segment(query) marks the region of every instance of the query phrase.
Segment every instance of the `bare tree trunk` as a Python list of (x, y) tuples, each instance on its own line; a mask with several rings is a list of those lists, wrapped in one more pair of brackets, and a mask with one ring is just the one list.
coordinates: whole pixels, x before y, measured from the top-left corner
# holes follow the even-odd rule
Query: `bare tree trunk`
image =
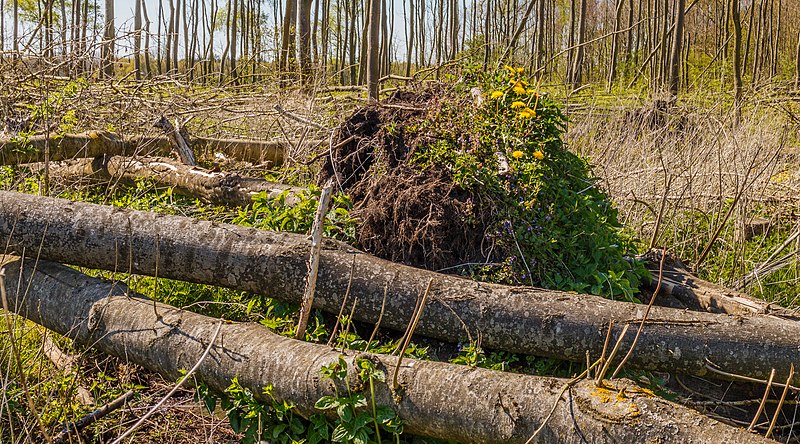
[(240, 13), (238, 9), (239, 0), (233, 0), (228, 3), (233, 5), (229, 24), (230, 30), (230, 70), (231, 80), (233, 84), (239, 84), (239, 74), (237, 70), (237, 48), (238, 26), (237, 18), (239, 13)]
[(297, 0), (286, 0), (284, 15), (282, 26), (281, 57), (279, 65), (279, 69), (282, 76), (286, 76), (290, 70), (290, 57), (294, 50), (293, 46), (295, 41), (295, 31), (297, 11)]
[(407, 42), (406, 46), (407, 50), (406, 55), (406, 65), (405, 74), (408, 78), (411, 74), (412, 57), (414, 52), (415, 26), (415, 22), (414, 17), (416, 16), (414, 8), (414, 0), (408, 0), (409, 6), (409, 14), (405, 15), (406, 12), (405, 7), (405, 0), (404, 3), (404, 18), (407, 25), (405, 28), (407, 31)]
[(141, 2), (141, 10), (143, 14), (144, 22), (144, 30), (145, 34), (144, 43), (144, 55), (145, 69), (147, 78), (152, 77), (152, 68), (150, 62), (150, 22), (148, 14), (145, 0), (136, 0)]
[(584, 45), (585, 41), (586, 16), (587, 8), (587, 0), (580, 0), (580, 17), (578, 23), (578, 38), (576, 43), (577, 47), (575, 51), (575, 56), (572, 67), (570, 83), (573, 88), (577, 88), (582, 84), (583, 68), (583, 62), (585, 51)]
[(71, 180), (83, 180), (122, 183), (129, 185), (134, 185), (143, 179), (149, 180), (158, 185), (171, 187), (176, 194), (188, 196), (214, 205), (233, 206), (245, 206), (253, 203), (253, 196), (265, 191), (269, 198), (277, 198), (283, 194), (286, 203), (291, 205), (297, 202), (302, 189), (265, 180), (218, 172), (212, 172), (196, 167), (192, 167), (167, 159), (142, 157), (100, 156), (93, 159), (82, 159), (68, 162), (64, 165), (53, 167), (52, 175)]
[(12, 56), (12, 60), (16, 60), (19, 56), (19, 0), (13, 0), (12, 7), (13, 14), (12, 15), (12, 48), (13, 52)]
[(800, 89), (800, 31), (798, 31), (798, 35), (797, 42), (795, 58), (795, 89)]
[[(32, 254), (41, 259), (122, 272), (158, 276), (255, 292), (296, 303), (302, 299), (309, 247), (307, 236), (273, 232), (189, 218), (136, 211), (10, 192), (0, 192), (0, 240), (9, 246), (9, 252)], [(614, 322), (612, 338), (620, 336), (624, 324), (639, 325), (646, 309), (644, 305), (548, 290), (486, 284), (396, 264), (369, 256), (336, 241), (326, 241), (322, 252), (314, 307), (337, 314), (352, 274), (352, 293), (360, 296), (354, 319), (374, 323), (383, 312), (382, 327), (405, 330), (422, 286), (432, 279), (431, 295), (415, 333), (451, 342), (468, 341), (480, 337), (482, 347), (584, 362), (587, 354), (595, 358), (601, 355), (610, 321)], [(786, 379), (791, 365), (800, 361), (797, 339), (800, 334), (800, 323), (763, 316), (731, 316), (652, 306), (627, 367), (713, 377), (709, 362), (729, 373), (764, 379), (775, 369), (779, 380)], [(630, 349), (634, 334), (633, 328), (621, 341), (621, 350)]]
[(374, 100), (378, 100), (380, 69), (380, 59), (379, 48), (380, 44), (381, 14), (381, 0), (369, 0), (369, 20), (367, 42), (368, 46), (367, 69), (367, 86), (369, 99)]
[(677, 96), (679, 91), (680, 81), (681, 49), (683, 45), (685, 11), (685, 0), (677, 0), (675, 8), (675, 25), (673, 33), (673, 41), (670, 59), (670, 75), (669, 90), (672, 101), (677, 100)]
[(733, 57), (734, 91), (734, 104), (737, 109), (736, 113), (738, 117), (738, 108), (741, 106), (743, 85), (742, 84), (742, 32), (739, 0), (730, 0), (732, 18), (734, 29), (734, 52)]
[(141, 56), (142, 34), (142, 4), (141, 0), (135, 0), (134, 13), (134, 60), (135, 80), (142, 80), (141, 71)]
[[(31, 136), (26, 142), (14, 139), (0, 140), (0, 164), (4, 165), (43, 162), (45, 147), (50, 147), (50, 161), (66, 160), (77, 158), (92, 158), (102, 155), (119, 155), (123, 156), (144, 155), (153, 155), (162, 156), (170, 154), (171, 146), (166, 137), (127, 137), (121, 138), (115, 134), (103, 132), (92, 132), (88, 134), (70, 134), (46, 136)], [(195, 153), (209, 155), (219, 151), (229, 157), (253, 163), (269, 163), (276, 167), (283, 163), (287, 148), (299, 144), (304, 147), (314, 147), (319, 141), (308, 140), (304, 142), (280, 140), (276, 141), (263, 141), (236, 139), (219, 139), (199, 137), (191, 137), (191, 147)]]
[(310, 21), (312, 0), (293, 0), (297, 2), (297, 13), (296, 22), (297, 26), (296, 33), (296, 56), (302, 89), (307, 93), (313, 92), (313, 71), (311, 63), (311, 25)]
[[(386, 376), (385, 381), (370, 381), (372, 402), (396, 413), (408, 433), (467, 443), (525, 443), (541, 425), (537, 443), (583, 443), (588, 435), (596, 443), (627, 442), (683, 443), (688, 442), (749, 443), (772, 442), (758, 435), (711, 420), (690, 409), (656, 397), (627, 380), (606, 381), (601, 389), (589, 380), (570, 383), (563, 379), (507, 373), (451, 364), (405, 358), (401, 367), (397, 357), (355, 352), (345, 355), (324, 346), (282, 337), (255, 323), (224, 323), (219, 320), (158, 303), (127, 289), (123, 284), (103, 281), (58, 264), (6, 258), (2, 266), (10, 306), (14, 312), (78, 342), (137, 364), (174, 381), (182, 376), (181, 370), (196, 366), (208, 348), (210, 354), (197, 367), (195, 377), (217, 392), (223, 392), (234, 377), (260, 401), (274, 401), (261, 393), (264, 386), (271, 385), (275, 399), (289, 402), (303, 416), (321, 412), (313, 406), (324, 396), (336, 396), (361, 382), (359, 362), (369, 361)], [(342, 362), (346, 362), (346, 377), (333, 383), (319, 377), (320, 368)], [(402, 391), (392, 387), (392, 381), (397, 380)], [(560, 402), (568, 389), (569, 401)], [(600, 390), (612, 395), (598, 396)]]
[(115, 37), (114, 12), (114, 0), (105, 0), (105, 16), (102, 52), (103, 68), (102, 72), (105, 77), (110, 78), (114, 77), (114, 57), (115, 47), (114, 43)]
[(172, 73), (173, 69), (172, 64), (171, 50), (172, 46), (172, 41), (174, 33), (173, 27), (175, 22), (174, 18), (175, 10), (174, 0), (169, 0), (168, 4), (169, 6), (169, 16), (165, 30), (164, 61), (165, 59), (165, 71), (168, 75)]
[(612, 88), (616, 75), (618, 51), (619, 37), (622, 9), (625, 0), (617, 0), (616, 11), (615, 9), (614, 34), (612, 37), (612, 41), (609, 70), (607, 86), (609, 92)]

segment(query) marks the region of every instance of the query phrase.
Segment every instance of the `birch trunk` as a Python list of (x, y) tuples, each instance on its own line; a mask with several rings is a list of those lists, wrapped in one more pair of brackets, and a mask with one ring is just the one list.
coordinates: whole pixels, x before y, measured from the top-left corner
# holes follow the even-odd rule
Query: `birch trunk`
[[(392, 408), (403, 421), (405, 432), (467, 443), (524, 443), (544, 421), (556, 399), (561, 401), (535, 442), (542, 443), (581, 443), (588, 437), (595, 443), (640, 442), (682, 443), (752, 443), (773, 442), (741, 429), (730, 427), (679, 405), (655, 397), (626, 380), (606, 381), (607, 388), (597, 389), (591, 381), (580, 381), (561, 395), (567, 380), (507, 373), (444, 363), (404, 359), (397, 378), (401, 388), (395, 392), (390, 384), (374, 381), (374, 403)], [(175, 380), (181, 376), (180, 370), (192, 368), (214, 337), (219, 320), (156, 303), (118, 284), (105, 282), (58, 264), (6, 258), (3, 269), (10, 306), (20, 315), (81, 343), (130, 361)], [(194, 375), (217, 392), (225, 389), (233, 378), (263, 401), (262, 388), (272, 383), (275, 398), (291, 401), (302, 415), (321, 413), (312, 406), (323, 396), (336, 395), (330, 382), (320, 378), (320, 367), (338, 362), (341, 355), (347, 363), (350, 388), (358, 385), (356, 360), (368, 359), (391, 380), (398, 358), (352, 351), (344, 356), (328, 347), (282, 337), (257, 324), (223, 323), (209, 354)], [(337, 382), (340, 393), (347, 390), (342, 382)]]
[(69, 179), (99, 179), (105, 181), (120, 181), (126, 184), (135, 184), (137, 180), (148, 179), (158, 185), (172, 187), (175, 193), (199, 199), (204, 202), (216, 205), (237, 206), (244, 206), (252, 203), (252, 196), (265, 191), (269, 197), (275, 198), (286, 192), (285, 202), (291, 204), (297, 202), (301, 189), (260, 179), (219, 172), (211, 172), (198, 167), (190, 167), (169, 159), (153, 158), (130, 158), (119, 156), (100, 156), (94, 159), (81, 159), (52, 169), (51, 175)]
[[(121, 138), (113, 133), (101, 132), (92, 132), (84, 134), (67, 134), (63, 136), (32, 136), (26, 141), (11, 139), (0, 139), (0, 164), (5, 165), (43, 162), (45, 147), (49, 146), (49, 160), (54, 161), (78, 158), (92, 158), (102, 155), (119, 155), (123, 156), (144, 155), (168, 155), (172, 149), (167, 137), (150, 137), (138, 136)], [(191, 143), (194, 152), (202, 156), (220, 152), (227, 156), (240, 160), (256, 163), (270, 162), (276, 166), (281, 165), (284, 160), (285, 151), (292, 145), (284, 141), (264, 141), (233, 139), (220, 139), (193, 137)], [(318, 141), (306, 141), (307, 146), (317, 145)]]
[[(8, 192), (0, 192), (0, 240), (10, 251), (73, 265), (149, 275), (226, 287), (299, 303), (302, 297), (310, 247), (307, 236), (266, 231), (220, 223)], [(596, 359), (601, 353), (610, 320), (615, 324), (612, 342), (620, 334), (624, 324), (638, 325), (647, 308), (643, 305), (550, 290), (481, 283), (392, 263), (362, 253), (330, 239), (323, 244), (314, 306), (332, 313), (339, 312), (352, 269), (352, 292), (360, 299), (354, 318), (374, 324), (379, 319), (385, 288), (388, 296), (381, 326), (399, 330), (405, 329), (420, 291), (433, 278), (430, 297), (415, 333), (451, 342), (479, 339), (485, 348), (585, 362), (587, 353)], [(735, 316), (653, 307), (627, 366), (643, 369), (709, 375), (709, 362), (727, 372), (765, 379), (774, 367), (777, 377), (786, 379), (791, 363), (800, 362), (800, 324), (761, 316)], [(629, 348), (636, 331), (633, 327), (621, 343), (623, 351)]]

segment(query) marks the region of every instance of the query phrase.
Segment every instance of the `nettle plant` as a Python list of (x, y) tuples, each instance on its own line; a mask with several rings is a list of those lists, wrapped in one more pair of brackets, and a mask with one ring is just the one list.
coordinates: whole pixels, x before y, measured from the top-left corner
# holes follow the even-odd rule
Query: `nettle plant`
[(633, 241), (623, 233), (617, 211), (593, 175), (587, 161), (569, 151), (561, 139), (567, 120), (557, 103), (538, 91), (523, 74), (524, 69), (508, 66), (494, 73), (474, 72), (466, 74), (456, 88), (461, 97), (478, 97), (471, 108), (463, 106), (463, 100), (443, 101), (435, 117), (418, 129), (433, 133), (429, 140), (437, 141), (418, 148), (415, 160), (422, 169), (433, 165), (450, 169), (455, 185), (474, 195), (475, 215), (482, 215), (486, 243), (491, 246), (490, 260), (493, 264), (474, 270), (475, 277), (502, 283), (534, 285), (579, 292), (585, 292), (635, 301), (640, 280), (648, 275), (642, 264), (625, 256), (634, 250)]

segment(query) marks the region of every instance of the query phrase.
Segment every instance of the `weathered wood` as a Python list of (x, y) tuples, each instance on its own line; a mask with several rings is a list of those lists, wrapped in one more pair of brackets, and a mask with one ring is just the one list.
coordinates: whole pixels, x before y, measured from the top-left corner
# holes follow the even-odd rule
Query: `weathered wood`
[[(297, 303), (302, 297), (310, 245), (306, 237), (218, 223), (9, 192), (0, 192), (0, 241), (12, 251), (74, 265), (150, 275), (163, 277), (245, 290)], [(592, 357), (600, 357), (609, 323), (614, 320), (613, 342), (626, 324), (640, 323), (646, 306), (557, 291), (482, 283), (395, 264), (354, 250), (341, 243), (327, 240), (323, 245), (314, 306), (332, 313), (339, 311), (353, 266), (352, 293), (360, 299), (354, 318), (374, 324), (380, 315), (385, 286), (388, 292), (382, 326), (398, 330), (405, 330), (422, 286), (433, 278), (431, 293), (415, 333), (455, 343), (480, 337), (483, 347), (584, 362), (587, 350)], [(765, 379), (775, 367), (778, 379), (785, 379), (792, 363), (800, 362), (800, 324), (761, 316), (735, 316), (653, 307), (626, 367), (707, 375), (709, 362), (728, 372)], [(627, 351), (635, 333), (634, 329), (623, 339), (621, 351)]]
[(172, 187), (175, 193), (197, 198), (207, 203), (230, 206), (244, 206), (252, 203), (252, 196), (265, 191), (269, 197), (277, 197), (286, 191), (286, 203), (296, 202), (302, 189), (261, 179), (240, 176), (236, 174), (208, 171), (199, 167), (192, 167), (164, 158), (108, 156), (100, 156), (94, 159), (80, 159), (51, 167), (51, 176), (73, 180), (83, 178), (89, 179), (112, 180), (132, 184), (137, 180), (148, 179), (159, 185)]
[(191, 166), (196, 166), (196, 160), (192, 149), (189, 145), (188, 138), (188, 134), (175, 127), (164, 115), (153, 125), (163, 130), (170, 143), (173, 152), (177, 154), (182, 163)]
[[(225, 389), (233, 378), (263, 401), (262, 388), (272, 383), (275, 398), (293, 402), (300, 414), (321, 413), (313, 407), (320, 397), (336, 395), (330, 382), (319, 377), (321, 366), (335, 364), (342, 355), (326, 346), (307, 343), (276, 335), (258, 324), (227, 323), (220, 326), (218, 320), (151, 301), (118, 283), (105, 282), (58, 264), (6, 258), (4, 269), (10, 304), (18, 314), (77, 341), (158, 372), (172, 381), (180, 376), (180, 370), (193, 367), (208, 346), (217, 328), (221, 328), (207, 358), (198, 366), (195, 376), (217, 392)], [(467, 443), (524, 443), (545, 420), (555, 402), (560, 401), (535, 443), (581, 443), (588, 439), (595, 443), (640, 442), (682, 443), (763, 443), (772, 441), (704, 417), (697, 412), (661, 399), (625, 380), (608, 381), (608, 388), (598, 388), (585, 379), (562, 393), (567, 380), (500, 372), (444, 363), (404, 359), (398, 377), (402, 388), (396, 392), (384, 382), (374, 381), (374, 402), (392, 408), (404, 422), (404, 429), (411, 433)], [(349, 387), (359, 386), (355, 360), (368, 359), (388, 375), (395, 367), (396, 357), (355, 352), (343, 356), (348, 365)], [(339, 394), (348, 389), (339, 381)], [(372, 401), (369, 390), (364, 394)]]
[[(145, 155), (166, 156), (170, 154), (171, 148), (167, 137), (147, 137), (143, 136), (121, 137), (109, 132), (94, 131), (84, 134), (73, 134), (45, 136), (35, 136), (25, 139), (0, 139), (0, 164), (5, 165), (43, 162), (44, 158), (45, 146), (50, 146), (50, 161), (55, 161), (82, 158), (92, 158), (102, 155), (118, 155), (122, 156)], [(199, 155), (206, 155), (220, 152), (229, 157), (253, 163), (269, 163), (274, 166), (282, 165), (285, 157), (285, 151), (294, 144), (287, 141), (264, 141), (233, 139), (220, 139), (196, 137), (191, 140), (192, 150)], [(303, 146), (315, 146), (318, 141), (306, 141)]]
[[(674, 298), (680, 306), (693, 310), (701, 310), (713, 313), (724, 313), (734, 315), (746, 315), (761, 314), (794, 321), (800, 321), (800, 313), (751, 297), (744, 293), (703, 280), (692, 274), (680, 261), (667, 257), (664, 264), (661, 286), (659, 293), (660, 298), (667, 297)], [(639, 258), (646, 261), (652, 274), (652, 280), (645, 285), (653, 292), (658, 285), (659, 265), (662, 252), (658, 250), (653, 250)]]

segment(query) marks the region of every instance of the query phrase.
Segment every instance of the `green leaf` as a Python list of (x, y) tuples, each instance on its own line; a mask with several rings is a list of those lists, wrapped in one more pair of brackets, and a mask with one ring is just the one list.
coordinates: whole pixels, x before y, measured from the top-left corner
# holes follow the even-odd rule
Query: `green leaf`
[(331, 409), (340, 406), (335, 396), (324, 396), (318, 400), (315, 404), (315, 408), (323, 410)]

